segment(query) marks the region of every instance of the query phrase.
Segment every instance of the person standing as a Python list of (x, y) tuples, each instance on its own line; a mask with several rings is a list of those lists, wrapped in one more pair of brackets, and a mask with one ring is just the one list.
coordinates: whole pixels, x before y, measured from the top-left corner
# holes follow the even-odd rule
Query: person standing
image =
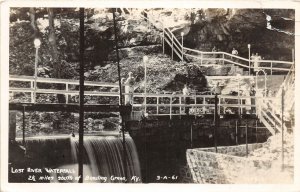
[(251, 74), (255, 75), (254, 68), (254, 64), (255, 56), (253, 52), (250, 58), (251, 62)]
[(251, 86), (249, 94), (251, 98), (251, 114), (255, 112), (255, 106), (252, 105), (255, 105), (255, 99), (256, 91), (254, 85), (252, 85), (252, 88)]
[(213, 90), (215, 95), (221, 95), (221, 87), (219, 86), (219, 82), (217, 82), (214, 88), (214, 90)]
[[(238, 51), (234, 48), (233, 48), (232, 53), (233, 54), (231, 55), (238, 56)], [(234, 61), (238, 60), (234, 57), (233, 60)]]
[(233, 47), (232, 54), (233, 55), (238, 56), (238, 51), (234, 48)]
[[(187, 97), (190, 93), (189, 89), (187, 85), (188, 84), (185, 84), (183, 90), (182, 90), (184, 98), (184, 104), (187, 105), (190, 103), (190, 99), (191, 98)], [(189, 107), (185, 106), (184, 109), (184, 110), (187, 116), (188, 114), (189, 116)]]
[(133, 97), (134, 87), (135, 81), (132, 75), (132, 72), (130, 72), (128, 73), (129, 77), (126, 80), (124, 84), (125, 86), (125, 105), (132, 105), (133, 103)]
[(258, 72), (259, 70), (259, 61), (261, 60), (261, 56), (257, 55), (259, 54), (257, 52), (256, 55), (254, 57), (254, 73)]

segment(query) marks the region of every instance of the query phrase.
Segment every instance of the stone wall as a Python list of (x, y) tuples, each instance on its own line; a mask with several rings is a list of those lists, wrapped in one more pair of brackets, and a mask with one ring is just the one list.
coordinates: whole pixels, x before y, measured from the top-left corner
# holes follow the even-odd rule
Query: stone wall
[[(242, 157), (246, 156), (246, 146), (244, 143), (243, 145), (233, 146), (225, 146), (217, 147), (217, 152), (221, 154), (225, 154), (230, 155)], [(260, 148), (264, 145), (261, 143), (256, 143), (254, 144), (248, 144), (248, 154), (256, 149)], [(200, 151), (207, 152), (215, 152), (215, 148), (210, 147), (208, 148), (201, 148), (197, 149)]]
[[(251, 170), (251, 172), (255, 172), (258, 169), (267, 169), (271, 167), (271, 162), (269, 161), (257, 160), (249, 159), (242, 157), (234, 156), (225, 154), (202, 151), (202, 149), (189, 149), (186, 154), (187, 162), (191, 172), (193, 181), (194, 183), (209, 184), (230, 184), (237, 183), (238, 177), (242, 174), (247, 174), (246, 170)], [(254, 179), (249, 177), (249, 182), (245, 181), (243, 182), (247, 183), (251, 183)], [(243, 148), (238, 146), (237, 148)], [(224, 153), (226, 150), (223, 151)]]
[[(136, 145), (139, 156), (142, 174), (143, 178), (143, 182), (167, 182), (188, 183), (193, 182), (191, 175), (192, 172), (187, 164), (186, 155), (186, 150), (192, 148), (205, 148), (207, 150), (211, 150), (206, 147), (214, 147), (214, 137), (213, 116), (208, 115), (200, 118), (192, 116), (173, 117), (170, 120), (169, 116), (165, 117), (150, 118), (143, 121), (130, 121), (126, 122), (126, 127), (128, 130)], [(244, 127), (238, 127), (236, 132), (236, 121), (239, 121), (238, 126), (244, 126), (247, 120), (249, 126), (255, 125), (256, 120), (254, 117), (246, 119), (239, 119), (233, 116), (223, 117), (217, 130), (218, 134), (217, 139), (218, 146), (228, 146), (236, 144), (236, 137), (239, 144), (245, 143), (245, 131)], [(268, 130), (258, 129), (256, 141), (255, 129), (250, 130), (250, 127), (248, 130), (248, 143), (261, 142), (265, 142), (268, 136), (264, 133), (269, 131)], [(235, 154), (240, 153), (241, 157), (244, 146), (241, 146), (234, 150), (230, 146), (228, 150), (226, 147), (218, 147), (225, 153), (230, 151)], [(177, 175), (179, 180), (169, 180), (157, 181), (157, 176), (171, 176), (173, 175)], [(249, 151), (252, 149), (250, 146)]]

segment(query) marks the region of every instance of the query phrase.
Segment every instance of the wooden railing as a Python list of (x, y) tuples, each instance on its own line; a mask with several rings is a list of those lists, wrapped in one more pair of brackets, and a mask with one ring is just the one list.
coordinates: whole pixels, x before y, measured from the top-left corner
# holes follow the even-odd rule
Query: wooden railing
[[(11, 85), (9, 89), (10, 93), (24, 93), (22, 94), (28, 93), (30, 94), (27, 98), (23, 103), (38, 103), (37, 98), (38, 94), (61, 94), (65, 95), (66, 100), (66, 104), (68, 104), (71, 96), (79, 96), (79, 80), (65, 79), (60, 79), (44, 78), (38, 77), (35, 81), (35, 78), (31, 76), (10, 76), (9, 80)], [(118, 84), (112, 83), (104, 83), (89, 81), (85, 81), (85, 86), (87, 89), (85, 92), (85, 96), (117, 97), (119, 100), (119, 89)], [(18, 83), (23, 83), (22, 87), (17, 87)], [(101, 89), (109, 90), (111, 91), (101, 91)], [(57, 86), (64, 87), (59, 89), (55, 86)], [(11, 102), (13, 102), (14, 98), (10, 98)], [(42, 87), (42, 83), (44, 88), (38, 88)], [(35, 89), (35, 84), (37, 85)]]
[[(158, 29), (162, 31), (161, 38), (162, 36), (163, 53), (165, 49), (165, 42), (170, 46), (171, 50), (172, 60), (175, 53), (179, 59), (184, 60), (184, 57), (189, 58), (195, 63), (199, 63), (199, 65), (210, 64), (214, 63), (225, 64), (232, 64), (248, 70), (250, 75), (250, 70), (255, 67), (251, 64), (255, 61), (248, 58), (245, 58), (228, 53), (224, 52), (206, 52), (184, 47), (169, 28), (164, 26), (164, 23), (159, 20), (154, 20), (141, 14), (140, 17), (148, 21), (152, 25)], [(294, 64), (294, 62), (273, 60), (260, 60), (259, 63), (258, 70), (260, 69), (265, 70), (268, 74), (272, 75), (274, 71), (288, 72)], [(150, 14), (145, 11), (141, 11), (143, 12), (150, 16)], [(126, 10), (130, 13), (130, 10)]]
[[(157, 94), (147, 93), (146, 95), (142, 93), (132, 93), (133, 101), (133, 109), (140, 108), (139, 111), (145, 111), (155, 115), (170, 115), (170, 117), (174, 115), (182, 115), (183, 109), (187, 107), (193, 110), (198, 114), (204, 114), (213, 113), (214, 109), (214, 95), (194, 95), (172, 94)], [(62, 79), (40, 78), (36, 78), (37, 88), (34, 88), (35, 77), (27, 76), (10, 76), (10, 84), (9, 92), (19, 94), (29, 93), (27, 101), (23, 101), (22, 103), (40, 103), (37, 99), (38, 94), (64, 94), (66, 99), (66, 104), (71, 103), (78, 103), (76, 102), (70, 102), (70, 96), (79, 96), (79, 80)], [(240, 113), (244, 113), (252, 108), (256, 108), (254, 104), (251, 105), (250, 100), (255, 97), (245, 96), (219, 95), (218, 98), (218, 112), (221, 114), (231, 113), (235, 110), (229, 111), (226, 109), (236, 109), (236, 112)], [(85, 85), (86, 91), (84, 92), (85, 96), (91, 96), (115, 98), (119, 101), (119, 88), (117, 83), (102, 83), (89, 81), (85, 81)], [(163, 107), (170, 107), (169, 113), (165, 114), (161, 113)], [(19, 101), (14, 101), (13, 94), (10, 102), (21, 102)], [(55, 85), (59, 85), (62, 85), (59, 90)], [(22, 86), (17, 86), (18, 81)], [(24, 84), (28, 83), (27, 88)], [(127, 93), (122, 95), (131, 95)], [(117, 106), (120, 103), (116, 102)], [(99, 103), (102, 104), (109, 104), (107, 103)], [(155, 108), (155, 111), (150, 107)], [(180, 110), (175, 111), (176, 108)]]
[[(171, 94), (133, 94), (133, 111), (140, 112), (146, 111), (147, 115), (164, 116), (170, 116), (170, 117), (178, 115), (184, 115), (188, 112), (190, 114), (199, 115), (210, 114), (214, 114), (215, 108), (215, 95), (193, 95)], [(256, 114), (255, 103), (251, 104), (251, 100), (256, 98), (253, 96), (244, 96), (222, 95), (218, 95), (218, 102), (217, 106), (218, 114)], [(188, 108), (188, 110), (185, 109)]]
[(292, 114), (294, 113), (290, 114), (292, 109), (293, 109), (295, 102), (295, 95), (294, 90), (295, 80), (294, 67), (293, 65), (277, 93), (276, 97), (271, 99), (269, 98), (257, 99), (257, 115), (261, 122), (270, 130), (272, 134), (281, 133), (282, 129), (287, 130), (287, 128), (284, 122), (284, 121), (288, 119), (288, 116), (294, 115)]

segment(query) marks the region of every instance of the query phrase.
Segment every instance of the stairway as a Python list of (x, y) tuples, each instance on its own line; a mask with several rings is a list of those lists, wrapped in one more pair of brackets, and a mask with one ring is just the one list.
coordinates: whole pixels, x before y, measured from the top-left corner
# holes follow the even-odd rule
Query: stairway
[[(204, 52), (184, 47), (183, 46), (169, 28), (164, 26), (164, 23), (154, 18), (148, 17), (151, 15), (143, 10), (139, 17), (148, 22), (153, 27), (162, 32), (161, 36), (162, 40), (163, 51), (165, 54), (165, 48), (168, 47), (171, 51), (171, 55), (172, 59), (178, 59), (182, 61), (191, 62), (200, 66), (225, 65), (231, 68), (227, 75), (234, 76), (237, 74), (245, 75), (249, 75), (249, 60), (244, 58), (238, 57), (228, 53), (222, 52)], [(285, 122), (293, 118), (294, 103), (295, 71), (293, 62), (270, 61), (270, 62), (283, 63), (290, 63), (291, 67), (285, 80), (282, 84), (281, 88), (279, 89), (275, 98), (261, 97), (257, 96), (256, 103), (257, 115), (259, 119), (268, 129), (273, 135), (282, 132), (282, 126), (284, 130), (288, 129)], [(272, 70), (272, 68), (264, 67), (263, 70)], [(126, 12), (132, 15), (131, 11), (127, 9)], [(282, 100), (284, 106), (282, 111)], [(283, 67), (281, 71), (285, 71)], [(284, 95), (282, 99), (282, 91)], [(284, 122), (281, 121), (283, 117)]]
[(295, 78), (294, 65), (293, 65), (277, 93), (276, 98), (257, 98), (256, 101), (257, 111), (257, 115), (260, 120), (268, 129), (273, 135), (282, 131), (282, 127), (286, 131), (291, 128), (292, 124), (287, 128), (286, 122), (293, 120), (294, 116), (295, 94), (294, 92), (295, 86)]

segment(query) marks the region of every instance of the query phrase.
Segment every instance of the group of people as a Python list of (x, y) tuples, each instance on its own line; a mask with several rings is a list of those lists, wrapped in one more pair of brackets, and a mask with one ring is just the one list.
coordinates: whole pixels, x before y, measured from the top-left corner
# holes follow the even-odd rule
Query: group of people
[[(251, 62), (251, 66), (252, 70), (251, 69), (252, 74), (256, 75), (254, 74), (259, 71), (260, 64), (260, 60), (262, 60), (262, 58), (257, 52), (256, 54), (252, 53), (252, 56), (250, 58)], [(239, 53), (238, 53), (237, 49), (233, 48), (232, 51), (232, 55), (237, 56), (238, 56)], [(217, 50), (215, 46), (214, 46), (212, 50), (212, 52), (216, 52)]]

